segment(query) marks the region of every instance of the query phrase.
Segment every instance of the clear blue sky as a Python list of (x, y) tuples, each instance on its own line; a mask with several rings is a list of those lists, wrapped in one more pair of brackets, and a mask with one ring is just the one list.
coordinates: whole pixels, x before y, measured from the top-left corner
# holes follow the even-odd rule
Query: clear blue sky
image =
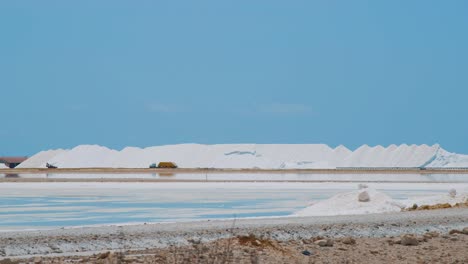
[(0, 110), (2, 118), (0, 125), (0, 155), (30, 155), (44, 149), (72, 147), (81, 144), (98, 144), (119, 149), (126, 146), (146, 146), (180, 143), (324, 143), (334, 146), (341, 144), (354, 148), (362, 144), (373, 145), (439, 143), (449, 151), (468, 154), (468, 1), (325, 1), (212, 1), (0, 1)]

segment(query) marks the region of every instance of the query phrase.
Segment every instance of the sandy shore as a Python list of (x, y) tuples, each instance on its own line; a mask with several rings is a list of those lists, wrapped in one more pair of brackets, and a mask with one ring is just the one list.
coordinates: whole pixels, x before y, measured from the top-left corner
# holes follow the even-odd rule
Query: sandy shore
[[(468, 226), (468, 208), (455, 209), (349, 216), (319, 217), (294, 217), (213, 221), (205, 221), (182, 223), (150, 224), (62, 229), (39, 231), (7, 232), (0, 233), (0, 254), (3, 259), (25, 260), (40, 256), (44, 263), (52, 261), (84, 260), (88, 262), (96, 262), (112, 259), (122, 252), (146, 263), (174, 263), (174, 259), (170, 262), (169, 257), (184, 259), (193, 255), (204, 246), (211, 250), (206, 251), (206, 261), (211, 253), (220, 258), (228, 245), (232, 243), (231, 263), (237, 257), (240, 263), (250, 263), (252, 255), (265, 260), (255, 263), (270, 263), (268, 257), (275, 256), (281, 260), (281, 253), (290, 252), (282, 257), (290, 258), (290, 253), (297, 263), (309, 263), (312, 257), (302, 254), (301, 248), (315, 253), (310, 256), (320, 255), (326, 259), (315, 259), (324, 261), (329, 257), (351, 257), (350, 252), (366, 251), (368, 256), (385, 262), (384, 253), (405, 257), (400, 251), (410, 255), (406, 256), (416, 261), (417, 252), (426, 252), (431, 254), (431, 260), (437, 258), (450, 260), (467, 260), (468, 254), (463, 248), (467, 245), (467, 236), (461, 233), (443, 236), (424, 241), (422, 236), (428, 232), (436, 232), (443, 235), (455, 229), (462, 230)], [(389, 251), (389, 243), (398, 242), (397, 237), (404, 234), (415, 234), (421, 243), (413, 248), (414, 252), (398, 244), (392, 245), (396, 251)], [(335, 242), (335, 246), (325, 247), (314, 244), (321, 238), (328, 238)], [(354, 237), (357, 242), (354, 248), (339, 241), (346, 237)], [(108, 251), (117, 252), (110, 255), (99, 260), (99, 254)], [(219, 252), (211, 252), (215, 246)], [(451, 257), (444, 257), (448, 251)]]

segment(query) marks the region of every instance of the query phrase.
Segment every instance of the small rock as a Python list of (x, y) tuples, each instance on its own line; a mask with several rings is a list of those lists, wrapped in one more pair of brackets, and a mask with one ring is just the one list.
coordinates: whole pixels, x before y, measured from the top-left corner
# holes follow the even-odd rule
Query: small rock
[(309, 256), (313, 253), (309, 252), (311, 251), (306, 250), (302, 251), (302, 254), (306, 256)]
[(317, 245), (321, 247), (332, 247), (333, 245), (333, 240), (329, 239), (321, 239), (323, 240), (318, 240), (314, 242)]
[(429, 240), (427, 238), (423, 236), (424, 237), (417, 237), (418, 242), (426, 242)]
[(465, 227), (462, 231), (463, 234), (468, 235), (468, 227)]
[(193, 239), (188, 239), (187, 241), (191, 243), (196, 245), (200, 244), (201, 241), (198, 239), (199, 240)]
[(33, 261), (34, 261), (35, 264), (39, 264), (42, 263), (42, 259), (39, 255), (38, 257), (35, 257)]
[(419, 245), (419, 241), (418, 240), (415, 236), (406, 234), (401, 237), (401, 244), (407, 246), (415, 246)]
[(110, 253), (108, 250), (107, 252), (101, 253), (98, 257), (98, 259), (107, 259), (105, 258), (109, 257)]
[(255, 246), (261, 246), (262, 244), (259, 240), (255, 240), (252, 244)]
[(354, 238), (350, 237), (347, 237), (343, 238), (341, 242), (344, 244), (351, 245), (352, 245), (356, 244), (356, 240)]
[(458, 237), (451, 237), (450, 240), (453, 241), (458, 241), (459, 240)]
[(453, 229), (449, 231), (450, 236), (451, 235), (458, 234), (462, 234), (463, 232), (459, 230)]
[(370, 197), (367, 191), (362, 191), (364, 192), (359, 193), (358, 197), (358, 201), (361, 202), (368, 202), (370, 201)]
[(318, 240), (314, 242), (315, 244), (321, 246), (321, 247), (325, 247), (327, 243), (327, 241), (325, 240)]
[(424, 236), (429, 238), (430, 237), (432, 238), (439, 237), (440, 234), (436, 231), (429, 231), (431, 232), (427, 232)]
[(314, 243), (315, 242), (319, 240), (324, 240), (325, 238), (326, 237), (318, 236), (316, 237), (315, 237), (312, 239)]

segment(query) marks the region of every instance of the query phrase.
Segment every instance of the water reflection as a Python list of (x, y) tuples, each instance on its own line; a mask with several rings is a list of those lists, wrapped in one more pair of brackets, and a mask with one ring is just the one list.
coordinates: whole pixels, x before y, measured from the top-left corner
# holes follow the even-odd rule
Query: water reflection
[(50, 173), (48, 174), (0, 174), (0, 177), (9, 178), (17, 177), (22, 178), (36, 178), (59, 179), (142, 179), (161, 180), (182, 181), (186, 180), (191, 181), (287, 181), (323, 182), (327, 181), (340, 182), (457, 182), (464, 183), (468, 182), (468, 174), (287, 174), (245, 173), (180, 173), (182, 174), (166, 173), (136, 174), (86, 174), (82, 173), (68, 174)]
[(21, 176), (18, 174), (5, 174), (4, 177), (7, 178), (18, 178)]

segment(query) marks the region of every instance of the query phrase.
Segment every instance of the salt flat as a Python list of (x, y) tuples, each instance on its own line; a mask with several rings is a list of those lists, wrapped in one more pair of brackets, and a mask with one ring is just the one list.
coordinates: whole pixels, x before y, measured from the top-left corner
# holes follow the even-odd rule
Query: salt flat
[[(149, 183), (129, 182), (23, 182), (19, 183), (9, 182), (0, 183), (0, 230), (45, 229), (76, 226), (160, 222), (186, 221), (210, 219), (257, 217), (275, 217), (291, 215), (315, 202), (327, 199), (337, 194), (357, 190), (357, 183), (352, 182), (227, 182), (153, 182)], [(411, 183), (389, 182), (367, 184), (371, 187), (387, 194), (393, 199), (401, 201), (429, 196), (446, 195), (449, 189), (455, 188), (460, 194), (468, 192), (468, 183), (423, 183), (417, 182)], [(346, 208), (336, 208), (336, 210), (346, 210)]]

